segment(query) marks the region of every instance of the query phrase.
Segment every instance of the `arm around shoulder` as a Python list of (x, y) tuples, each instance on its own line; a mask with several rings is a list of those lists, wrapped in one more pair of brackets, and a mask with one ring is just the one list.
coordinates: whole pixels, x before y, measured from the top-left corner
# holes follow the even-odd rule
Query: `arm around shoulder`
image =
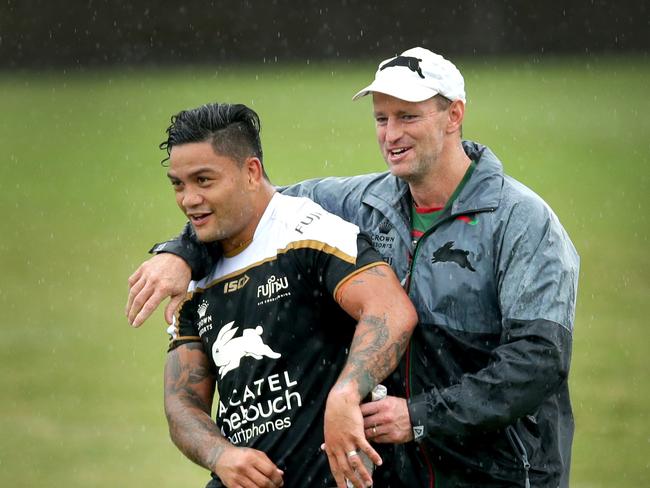
[(211, 244), (207, 244), (199, 241), (189, 221), (185, 225), (180, 234), (173, 239), (153, 245), (149, 252), (154, 254), (169, 253), (178, 256), (184, 260), (192, 271), (192, 279), (198, 280), (207, 275), (214, 262), (214, 254), (220, 252)]
[(199, 279), (206, 275), (213, 264), (215, 257), (220, 251), (217, 245), (213, 244), (209, 246), (198, 241), (189, 222), (176, 238), (153, 246), (150, 251), (154, 256), (140, 265), (129, 279), (129, 294), (126, 307), (126, 314), (129, 322), (132, 326), (137, 327), (147, 320), (165, 298), (170, 297), (170, 301), (165, 310), (165, 319), (170, 325), (174, 313), (184, 298), (191, 278)]
[(168, 253), (161, 253), (144, 262), (128, 279), (129, 293), (126, 308), (127, 321), (134, 327), (139, 327), (155, 310), (166, 297), (170, 297), (170, 301), (165, 310), (165, 319), (171, 325), (173, 315), (185, 297), (190, 280), (190, 270), (186, 262), (178, 256)]

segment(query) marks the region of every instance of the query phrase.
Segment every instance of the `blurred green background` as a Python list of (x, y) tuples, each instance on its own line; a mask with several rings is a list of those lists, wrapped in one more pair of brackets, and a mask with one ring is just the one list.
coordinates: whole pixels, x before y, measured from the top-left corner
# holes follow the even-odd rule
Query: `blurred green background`
[[(204, 486), (208, 474), (184, 458), (170, 442), (162, 409), (162, 371), (167, 340), (160, 311), (139, 330), (130, 329), (124, 316), (128, 275), (146, 258), (148, 246), (175, 234), (184, 222), (160, 163), (163, 153), (157, 148), (172, 113), (210, 101), (242, 102), (251, 106), (261, 115), (266, 167), (274, 183), (282, 184), (320, 175), (346, 175), (385, 169), (376, 145), (369, 98), (352, 104), (350, 97), (370, 79), (376, 64), (308, 64), (232, 67), (215, 71), (204, 66), (156, 70), (110, 69), (63, 73), (0, 73), (0, 204), (0, 294), (2, 342), (0, 349), (0, 486), (27, 487)], [(646, 57), (532, 59), (455, 59), (466, 79), (468, 99), (464, 136), (490, 146), (502, 159), (508, 172), (535, 190), (551, 204), (572, 237), (582, 259), (571, 381), (576, 424), (571, 486), (578, 487), (650, 487), (650, 390), (647, 384), (650, 299), (649, 219), (650, 67)]]

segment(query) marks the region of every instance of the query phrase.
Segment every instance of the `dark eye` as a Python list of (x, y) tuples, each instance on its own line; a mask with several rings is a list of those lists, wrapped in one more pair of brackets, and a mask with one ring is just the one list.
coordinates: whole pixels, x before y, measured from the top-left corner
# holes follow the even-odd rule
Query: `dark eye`
[(181, 187), (182, 183), (181, 184), (180, 180), (170, 180), (170, 182), (174, 190), (178, 191)]
[(376, 116), (375, 119), (377, 125), (385, 125), (387, 122), (387, 117), (381, 116)]
[(202, 176), (198, 176), (200, 177), (197, 177), (197, 183), (201, 186), (205, 186), (209, 184), (210, 183), (210, 179), (206, 177)]
[(414, 115), (406, 114), (402, 116), (403, 120), (410, 121), (416, 119), (416, 116)]

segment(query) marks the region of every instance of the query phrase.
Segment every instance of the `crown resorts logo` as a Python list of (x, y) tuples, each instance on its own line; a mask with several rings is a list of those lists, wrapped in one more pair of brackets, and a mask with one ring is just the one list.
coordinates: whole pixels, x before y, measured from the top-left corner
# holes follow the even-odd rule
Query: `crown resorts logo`
[(200, 303), (197, 308), (197, 312), (199, 319), (196, 325), (200, 336), (202, 337), (207, 331), (212, 330), (212, 316), (207, 314), (207, 311), (209, 304), (207, 300), (203, 299)]
[(197, 311), (200, 319), (203, 319), (205, 316), (208, 306), (208, 304), (206, 300), (203, 300), (198, 307)]

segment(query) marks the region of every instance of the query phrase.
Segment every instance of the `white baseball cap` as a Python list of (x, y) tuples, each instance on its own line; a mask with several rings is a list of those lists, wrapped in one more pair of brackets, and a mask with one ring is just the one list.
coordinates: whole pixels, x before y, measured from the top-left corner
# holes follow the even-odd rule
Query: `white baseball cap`
[(439, 94), (453, 101), (458, 100), (466, 101), (463, 76), (453, 63), (441, 56), (421, 47), (416, 47), (405, 51), (398, 56), (384, 60), (380, 63), (373, 82), (368, 86), (357, 93), (352, 100), (356, 100), (372, 92), (383, 93), (410, 102), (421, 102)]

